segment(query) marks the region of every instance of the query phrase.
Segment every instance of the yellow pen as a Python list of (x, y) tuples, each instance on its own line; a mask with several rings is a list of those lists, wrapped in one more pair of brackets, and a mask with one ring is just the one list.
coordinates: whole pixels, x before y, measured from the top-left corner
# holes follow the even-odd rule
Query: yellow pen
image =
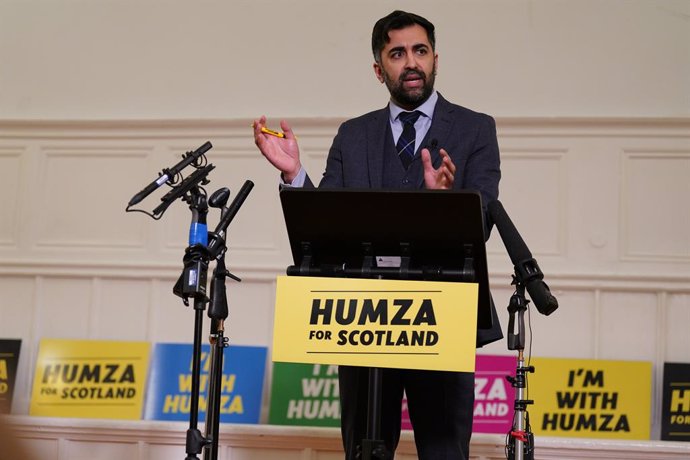
[(284, 133), (275, 131), (267, 128), (266, 127), (262, 127), (261, 130), (261, 132), (281, 138), (285, 138), (286, 137)]
[[(286, 138), (285, 134), (281, 132), (275, 131), (265, 127), (261, 127), (261, 132), (267, 134), (280, 138)], [(294, 139), (297, 139), (296, 135)], [(252, 126), (253, 129), (254, 125), (250, 125)]]

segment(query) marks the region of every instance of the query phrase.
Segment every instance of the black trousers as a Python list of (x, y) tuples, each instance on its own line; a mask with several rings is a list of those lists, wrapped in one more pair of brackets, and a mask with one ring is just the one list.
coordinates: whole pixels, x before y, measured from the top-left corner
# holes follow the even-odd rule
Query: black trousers
[[(474, 395), (474, 373), (393, 369), (382, 369), (381, 436), (392, 459), (399, 441), (401, 425), (401, 405), (404, 390), (407, 396), (409, 413), (413, 427), (416, 447), (419, 460), (469, 460), (469, 448), (472, 426)], [(360, 458), (362, 439), (366, 438), (369, 368), (340, 366), (339, 371), (341, 411), (341, 430), (347, 460), (354, 460)]]

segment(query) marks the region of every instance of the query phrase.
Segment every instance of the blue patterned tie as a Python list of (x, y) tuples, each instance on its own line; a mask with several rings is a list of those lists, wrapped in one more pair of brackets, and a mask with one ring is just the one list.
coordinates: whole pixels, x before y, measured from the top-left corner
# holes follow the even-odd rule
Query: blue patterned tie
[(414, 126), (415, 123), (421, 114), (418, 110), (413, 112), (402, 112), (398, 115), (398, 119), (403, 123), (403, 130), (396, 145), (396, 149), (404, 168), (407, 170), (412, 162), (415, 154), (415, 144), (416, 130)]

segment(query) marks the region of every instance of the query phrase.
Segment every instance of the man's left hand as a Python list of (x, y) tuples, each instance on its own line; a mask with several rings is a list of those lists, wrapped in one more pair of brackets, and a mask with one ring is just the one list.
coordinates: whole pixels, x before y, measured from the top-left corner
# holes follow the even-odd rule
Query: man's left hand
[(449, 155), (444, 149), (440, 149), (440, 156), (442, 160), (441, 164), (436, 170), (432, 165), (430, 151), (425, 148), (421, 150), (421, 157), (424, 170), (424, 178), (426, 189), (451, 189), (453, 185), (456, 168)]

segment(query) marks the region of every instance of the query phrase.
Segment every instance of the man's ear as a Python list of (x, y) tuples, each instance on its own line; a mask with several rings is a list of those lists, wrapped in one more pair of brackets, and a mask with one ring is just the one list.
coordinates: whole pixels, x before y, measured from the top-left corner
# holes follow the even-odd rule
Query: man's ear
[(384, 83), (383, 71), (380, 64), (378, 62), (374, 62), (373, 67), (376, 76), (378, 80), (382, 83)]

